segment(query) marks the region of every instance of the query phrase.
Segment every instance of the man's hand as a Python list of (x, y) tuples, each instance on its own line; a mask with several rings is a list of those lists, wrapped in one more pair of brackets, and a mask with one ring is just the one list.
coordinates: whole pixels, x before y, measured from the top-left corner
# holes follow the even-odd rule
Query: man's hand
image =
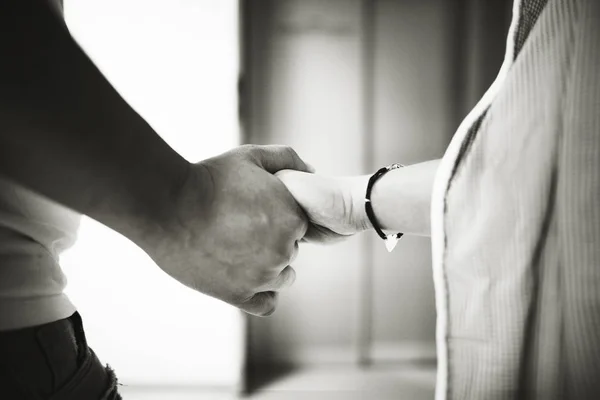
[(365, 177), (352, 177), (336, 178), (290, 170), (277, 172), (276, 176), (284, 183), (308, 216), (310, 223), (305, 239), (312, 242), (332, 242), (341, 240), (370, 227), (364, 211), (362, 187), (366, 187)]
[(249, 313), (262, 316), (270, 315), (275, 309), (278, 291), (292, 284), (295, 278), (295, 272), (289, 265), (298, 252), (298, 241), (304, 237), (307, 227), (306, 216), (282, 182), (272, 174), (282, 169), (310, 170), (292, 149), (282, 146), (242, 146), (234, 150), (191, 166), (172, 212), (173, 218), (142, 246), (161, 268), (170, 275), (187, 286), (236, 306)]
[(124, 101), (73, 39), (64, 22), (46, 0), (0, 1), (0, 24), (5, 34), (0, 35), (1, 59), (11, 61), (0, 63), (0, 174), (53, 200), (97, 220), (127, 237), (147, 252), (164, 271), (186, 285), (237, 306), (253, 314), (266, 315), (274, 311), (277, 291), (293, 282), (295, 272), (287, 266), (297, 251), (297, 241), (304, 236), (307, 224), (306, 217), (284, 185), (272, 174), (282, 169), (308, 170), (306, 166), (291, 149), (283, 147), (244, 147), (192, 166), (164, 142), (151, 126)]

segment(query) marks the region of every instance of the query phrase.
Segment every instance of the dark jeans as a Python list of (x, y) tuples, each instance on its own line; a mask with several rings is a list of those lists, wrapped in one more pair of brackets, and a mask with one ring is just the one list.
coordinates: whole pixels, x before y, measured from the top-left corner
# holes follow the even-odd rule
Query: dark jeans
[(87, 344), (80, 315), (76, 312), (71, 317), (51, 323), (30, 328), (0, 332), (0, 399), (15, 400), (119, 400), (121, 396), (117, 393), (117, 380), (115, 374), (108, 366), (104, 367)]

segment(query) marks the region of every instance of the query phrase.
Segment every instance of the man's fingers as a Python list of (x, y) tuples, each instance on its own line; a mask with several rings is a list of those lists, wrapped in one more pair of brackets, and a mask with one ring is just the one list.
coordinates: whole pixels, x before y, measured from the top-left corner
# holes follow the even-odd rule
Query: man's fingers
[(258, 292), (264, 292), (271, 291), (278, 292), (292, 286), (296, 279), (296, 272), (292, 267), (288, 265), (274, 278), (263, 284), (253, 289)]
[[(290, 261), (288, 262), (292, 263), (297, 257), (299, 253), (299, 245), (298, 241), (295, 241), (294, 244), (294, 248), (290, 257)], [(307, 228), (308, 230), (308, 226), (307, 224)]]
[(314, 168), (307, 165), (298, 155), (295, 150), (288, 146), (278, 145), (271, 145), (267, 146), (257, 146), (254, 154), (260, 166), (268, 172), (273, 174), (284, 169), (289, 169), (306, 172), (314, 172)]
[(275, 279), (268, 283), (256, 289), (261, 290), (240, 306), (241, 309), (251, 314), (259, 316), (267, 316), (272, 314), (275, 310), (278, 300), (278, 292), (291, 286), (292, 286), (296, 279), (296, 272), (292, 267), (288, 265), (279, 273)]
[(296, 271), (289, 265), (281, 271), (276, 280), (274, 286), (274, 290), (279, 291), (277, 290), (282, 290), (288, 288), (292, 286), (296, 279)]
[(267, 284), (260, 288), (260, 291), (273, 291), (278, 292), (282, 290), (286, 289), (292, 286), (296, 279), (296, 273), (292, 266), (287, 265), (277, 276), (277, 277)]
[(276, 310), (278, 299), (278, 293), (273, 291), (267, 291), (263, 292), (257, 293), (253, 296), (250, 299), (240, 306), (241, 309), (250, 314), (263, 317), (271, 315)]
[(307, 242), (325, 244), (330, 244), (340, 242), (348, 238), (353, 235), (346, 235), (337, 233), (326, 227), (316, 224), (310, 224), (304, 237), (301, 241), (303, 242)]

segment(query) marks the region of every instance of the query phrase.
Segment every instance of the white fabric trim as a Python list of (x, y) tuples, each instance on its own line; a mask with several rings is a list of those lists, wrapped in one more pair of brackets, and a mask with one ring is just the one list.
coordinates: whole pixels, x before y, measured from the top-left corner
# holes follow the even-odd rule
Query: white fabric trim
[(505, 57), (500, 70), (495, 80), (476, 105), (460, 124), (442, 159), (435, 178), (432, 192), (431, 209), (431, 225), (433, 276), (435, 291), (437, 322), (436, 326), (437, 360), (436, 400), (446, 400), (448, 393), (448, 383), (449, 367), (447, 338), (448, 316), (447, 293), (444, 270), (444, 245), (445, 241), (444, 212), (445, 195), (451, 176), (452, 170), (458, 156), (461, 146), (465, 139), (470, 127), (489, 106), (501, 87), (513, 62), (514, 54), (514, 36), (518, 23), (521, 0), (515, 0), (513, 4), (513, 13), (510, 28), (508, 33)]

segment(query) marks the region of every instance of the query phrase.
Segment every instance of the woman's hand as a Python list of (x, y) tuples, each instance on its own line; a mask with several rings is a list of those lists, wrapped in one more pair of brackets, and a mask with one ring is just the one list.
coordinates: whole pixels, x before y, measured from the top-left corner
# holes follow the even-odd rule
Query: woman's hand
[(360, 194), (366, 187), (368, 177), (331, 177), (290, 170), (284, 170), (275, 174), (283, 182), (307, 215), (310, 223), (305, 240), (312, 242), (332, 242), (341, 240), (370, 227), (368, 220), (365, 215), (363, 200), (364, 194)]
[[(323, 176), (295, 171), (283, 170), (276, 174), (283, 182), (306, 213), (310, 223), (306, 239), (310, 241), (329, 241), (339, 239), (373, 227), (366, 214), (364, 205), (366, 190), (370, 175), (340, 178)], [(401, 232), (405, 234), (424, 236), (430, 236), (431, 201), (433, 184), (440, 160), (432, 160), (411, 165), (388, 172), (374, 183), (371, 194), (371, 202), (375, 217), (381, 229), (392, 233)]]

